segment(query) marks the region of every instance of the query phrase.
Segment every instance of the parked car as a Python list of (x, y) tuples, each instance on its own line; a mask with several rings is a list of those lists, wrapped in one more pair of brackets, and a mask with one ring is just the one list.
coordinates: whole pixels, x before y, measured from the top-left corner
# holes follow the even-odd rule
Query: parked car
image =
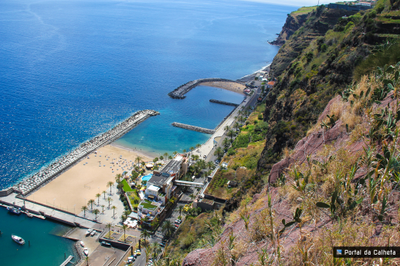
[(164, 244), (163, 242), (159, 244), (161, 247), (165, 247), (165, 242)]
[(175, 222), (177, 224), (181, 224), (182, 222), (182, 220), (178, 219), (176, 219)]
[(111, 247), (111, 244), (107, 242), (103, 241), (102, 240), (101, 245), (107, 247)]

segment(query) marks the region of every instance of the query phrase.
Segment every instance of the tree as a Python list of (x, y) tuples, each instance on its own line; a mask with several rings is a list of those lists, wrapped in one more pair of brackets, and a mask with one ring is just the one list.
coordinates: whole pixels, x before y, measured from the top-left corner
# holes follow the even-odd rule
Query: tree
[(109, 238), (111, 238), (110, 233), (112, 225), (111, 223), (107, 223), (106, 226), (107, 229), (108, 227), (108, 232)]
[(87, 206), (82, 206), (81, 210), (84, 211), (84, 218), (87, 210), (88, 210)]
[(129, 227), (127, 225), (123, 224), (122, 228), (124, 232), (124, 242), (126, 242), (126, 235), (125, 237), (126, 229)]
[(224, 129), (225, 131), (229, 131), (230, 129), (230, 127), (229, 126), (225, 126)]
[(93, 212), (95, 215), (95, 220), (97, 220), (98, 216), (98, 214), (101, 212), (97, 209), (94, 209)]
[(169, 155), (168, 152), (165, 152), (164, 155), (165, 158), (168, 158)]
[(88, 205), (92, 206), (91, 207), (91, 211), (93, 211), (93, 203), (96, 202), (92, 199), (91, 198), (88, 202)]
[(217, 147), (217, 148), (214, 153), (214, 155), (218, 157), (218, 159), (221, 159), (224, 153), (223, 152), (223, 151), (221, 147)]
[(186, 149), (183, 149), (183, 153), (186, 153)]
[(113, 205), (111, 208), (113, 211), (113, 217), (115, 217), (115, 211), (117, 208), (117, 207)]
[(112, 198), (110, 197), (107, 198), (108, 204), (108, 209), (110, 209), (110, 204), (112, 200)]
[(200, 144), (196, 144), (196, 147), (197, 149), (201, 147), (201, 145)]
[(112, 194), (112, 188), (113, 182), (111, 181), (110, 180), (107, 184), (107, 185), (110, 189), (110, 194)]
[(162, 155), (159, 157), (161, 161), (162, 159), (163, 161), (164, 157)]
[(175, 230), (175, 228), (173, 224), (172, 224), (170, 220), (166, 220), (163, 224), (161, 228), (162, 233), (168, 238), (172, 235)]
[(138, 166), (139, 166), (141, 161), (142, 161), (142, 158), (139, 156), (137, 156), (135, 160), (136, 161)]
[(99, 207), (99, 199), (101, 195), (102, 194), (98, 193), (96, 195), (98, 202), (97, 206), (98, 205)]
[(153, 160), (154, 164), (159, 160), (158, 157), (155, 157)]
[(102, 213), (104, 213), (104, 209), (105, 205), (101, 205), (102, 209)]
[(176, 151), (174, 151), (173, 153), (174, 157), (178, 152)]
[(117, 174), (115, 177), (116, 182), (119, 183), (121, 182), (121, 178), (122, 178), (121, 174)]
[(240, 125), (238, 122), (235, 122), (234, 125), (234, 129), (235, 127), (236, 131), (239, 129)]
[(223, 144), (226, 150), (230, 145), (230, 143), (229, 139), (225, 138), (224, 137)]
[(103, 193), (104, 199), (105, 200), (106, 200), (106, 196), (105, 198), (106, 194), (106, 191), (101, 192)]
[(142, 230), (140, 237), (143, 238), (144, 238), (145, 242), (146, 240), (150, 235), (148, 231), (146, 230)]
[(235, 136), (235, 132), (233, 130), (229, 130), (227, 133), (227, 135), (231, 138), (231, 142), (233, 142), (233, 136)]

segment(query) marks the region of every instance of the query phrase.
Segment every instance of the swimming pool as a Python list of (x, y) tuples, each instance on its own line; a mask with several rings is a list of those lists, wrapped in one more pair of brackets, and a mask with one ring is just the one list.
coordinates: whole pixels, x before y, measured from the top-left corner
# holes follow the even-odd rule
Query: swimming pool
[(146, 175), (141, 178), (142, 182), (144, 181), (148, 182), (147, 181), (151, 179), (152, 175), (153, 174), (150, 174)]

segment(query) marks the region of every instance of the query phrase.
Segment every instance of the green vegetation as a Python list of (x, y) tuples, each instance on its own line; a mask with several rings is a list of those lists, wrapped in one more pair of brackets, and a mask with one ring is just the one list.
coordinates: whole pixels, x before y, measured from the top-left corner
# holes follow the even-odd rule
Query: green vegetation
[(123, 184), (123, 189), (125, 192), (129, 192), (134, 190), (134, 188), (133, 190), (127, 182), (126, 179), (123, 179), (121, 183)]
[(307, 14), (313, 11), (318, 7), (316, 6), (313, 6), (309, 7), (302, 7), (295, 11), (291, 12), (291, 15), (294, 15)]
[(145, 208), (149, 210), (153, 210), (157, 208), (157, 206), (153, 205), (152, 201), (150, 201), (146, 199), (139, 204), (141, 205)]

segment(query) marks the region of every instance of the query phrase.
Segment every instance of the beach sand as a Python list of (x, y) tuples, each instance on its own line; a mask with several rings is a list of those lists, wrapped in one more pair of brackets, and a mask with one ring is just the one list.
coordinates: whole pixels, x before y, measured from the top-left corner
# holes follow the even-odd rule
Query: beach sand
[(27, 199), (53, 207), (59, 208), (76, 214), (80, 214), (82, 206), (86, 205), (91, 198), (97, 202), (96, 194), (100, 193), (103, 198), (102, 191), (110, 192), (107, 183), (110, 181), (115, 182), (115, 176), (126, 171), (130, 173), (137, 157), (141, 157), (144, 162), (150, 161), (154, 158), (141, 152), (139, 152), (113, 145), (107, 145), (96, 150), (97, 154), (94, 152), (80, 161), (72, 167), (50, 182), (29, 196)]
[(232, 91), (238, 93), (245, 95), (244, 94), (244, 90), (246, 87), (246, 86), (235, 82), (217, 81), (211, 81), (213, 82), (206, 81), (208, 82), (203, 82), (198, 86), (206, 86), (219, 88)]

